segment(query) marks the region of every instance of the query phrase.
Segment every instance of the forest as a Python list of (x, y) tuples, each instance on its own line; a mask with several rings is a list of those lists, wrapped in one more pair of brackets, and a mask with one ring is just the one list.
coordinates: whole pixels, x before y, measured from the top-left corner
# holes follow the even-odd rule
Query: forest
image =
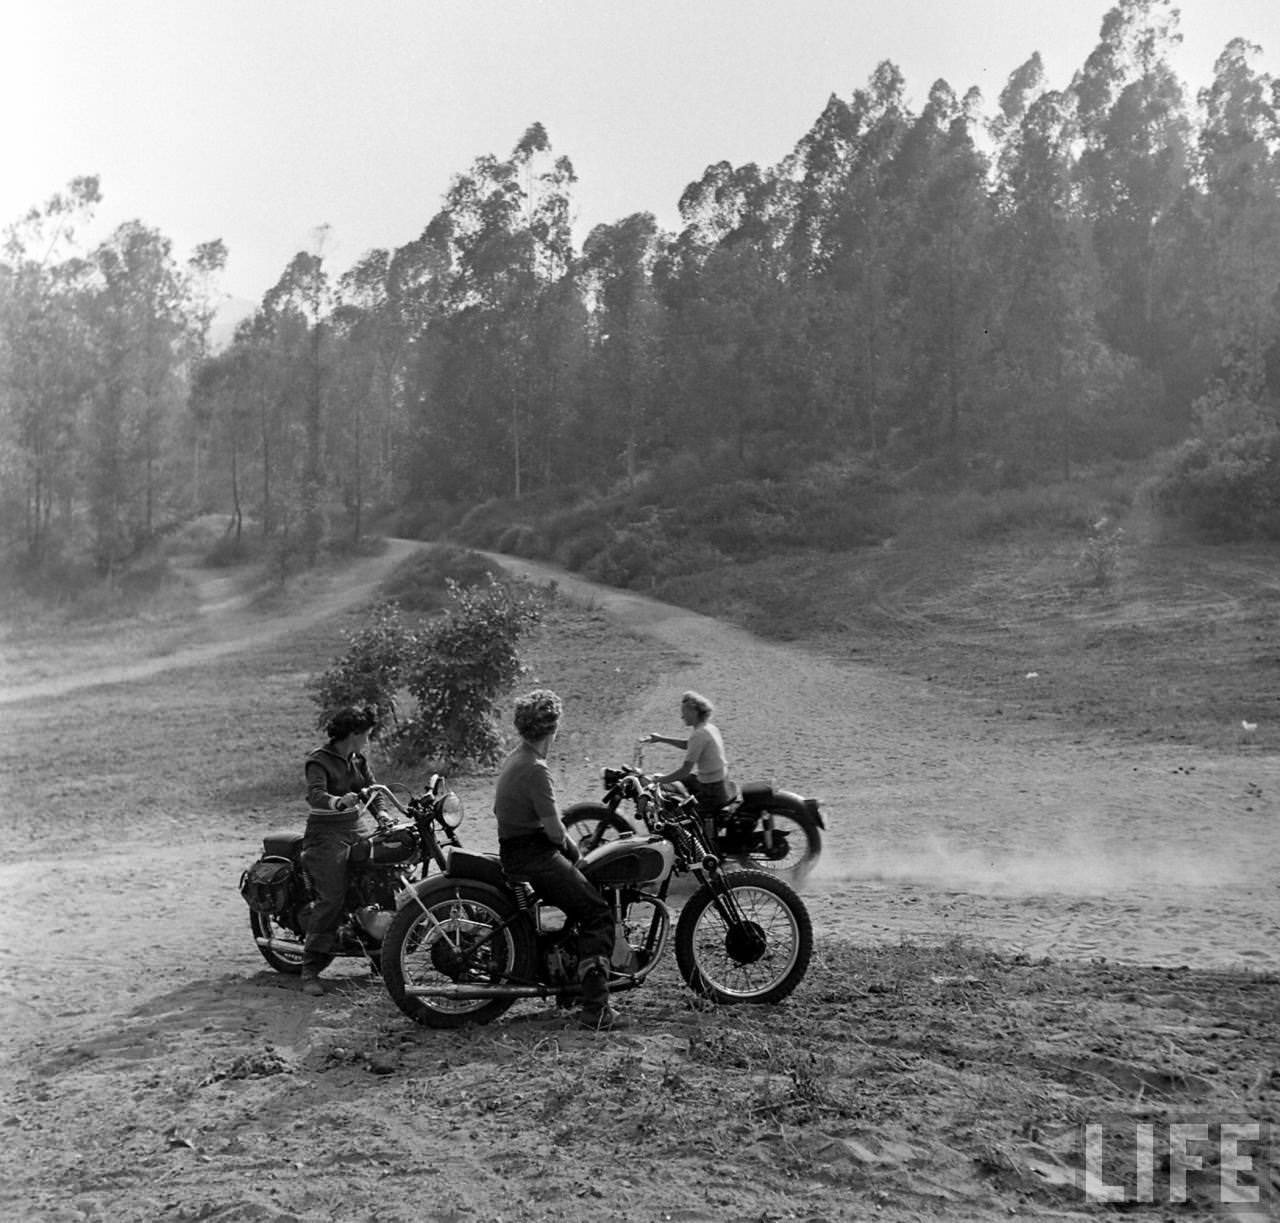
[[(883, 61), (863, 86), (830, 101), (778, 165), (713, 163), (682, 192), (676, 233), (638, 212), (574, 238), (574, 168), (535, 121), (506, 156), (487, 155), (459, 174), (417, 237), (394, 249), (370, 250), (346, 271), (327, 266), (322, 241), (296, 254), (227, 344), (211, 342), (226, 247), (214, 239), (183, 259), (160, 231), (134, 220), (88, 250), (77, 239), (104, 190), (96, 176), (80, 177), (7, 228), (0, 263), (0, 548), (15, 573), (112, 576), (175, 526), (202, 514), (226, 515), (228, 556), (253, 546), (293, 566), (313, 563), (326, 545), (387, 527), (427, 534), (489, 503), (534, 509), (677, 474), (709, 486), (737, 473), (760, 484), (827, 485), (854, 503), (885, 487), (1014, 488), (1070, 478), (1100, 464), (1159, 458), (1161, 504), (1227, 533), (1280, 537), (1280, 83), (1252, 66), (1261, 49), (1241, 37), (1222, 49), (1209, 84), (1193, 91), (1169, 66), (1178, 19), (1168, 0), (1120, 0), (1105, 16), (1095, 48), (1064, 89), (1049, 89), (1038, 53), (1011, 73), (997, 100), (936, 81), (915, 110), (900, 70)], [(827, 528), (792, 497), (803, 530), (820, 537)], [(837, 543), (859, 542), (862, 530), (831, 525)]]

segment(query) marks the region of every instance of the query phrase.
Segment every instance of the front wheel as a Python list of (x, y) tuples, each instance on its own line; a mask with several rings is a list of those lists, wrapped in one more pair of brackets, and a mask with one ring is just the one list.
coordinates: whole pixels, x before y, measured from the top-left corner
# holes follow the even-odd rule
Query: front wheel
[(580, 851), (585, 853), (606, 842), (635, 831), (634, 827), (617, 810), (602, 803), (585, 802), (572, 805), (563, 812), (562, 820), (567, 831), (577, 844)]
[(475, 987), (478, 992), (513, 978), (529, 980), (534, 976), (535, 955), (532, 932), (510, 898), (492, 886), (475, 881), (460, 881), (438, 876), (419, 886), (399, 911), (385, 937), (381, 949), (381, 974), (394, 1003), (413, 1020), (429, 1028), (446, 1029), (491, 1022), (511, 1007), (514, 997), (454, 997), (414, 993), (417, 988), (448, 990)]
[(676, 929), (675, 946), (677, 965), (686, 984), (699, 994), (722, 1003), (774, 1003), (789, 995), (804, 977), (812, 952), (812, 923), (805, 904), (791, 886), (777, 876), (764, 871), (744, 870), (723, 873), (712, 885), (704, 885), (684, 904)]

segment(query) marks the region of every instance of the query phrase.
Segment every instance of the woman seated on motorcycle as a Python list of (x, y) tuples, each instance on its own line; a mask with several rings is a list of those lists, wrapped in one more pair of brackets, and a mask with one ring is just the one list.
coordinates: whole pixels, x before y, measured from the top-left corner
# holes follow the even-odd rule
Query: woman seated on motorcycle
[(308, 755), (304, 767), (309, 816), (304, 835), (302, 861), (314, 887), (315, 903), (308, 921), (301, 971), (301, 989), (311, 996), (321, 996), (324, 992), (318, 976), (333, 958), (337, 931), (345, 905), (348, 859), (352, 846), (376, 830), (376, 822), (368, 812), (359, 810), (359, 792), (375, 782), (365, 754), (377, 721), (372, 710), (348, 706), (334, 713), (326, 727), (328, 742)]
[(516, 700), (513, 720), (522, 742), (506, 757), (497, 782), (494, 804), (502, 866), (513, 878), (529, 880), (542, 900), (563, 910), (576, 925), (579, 952), (578, 973), (583, 1022), (593, 1028), (615, 1027), (618, 1016), (610, 1005), (607, 981), (614, 940), (612, 912), (599, 892), (574, 865), (579, 855), (576, 844), (568, 835), (558, 811), (553, 780), (545, 759), (555, 740), (562, 711), (561, 699), (550, 689), (536, 689)]
[(686, 691), (681, 698), (681, 717), (685, 725), (691, 728), (687, 739), (650, 733), (643, 742), (668, 744), (685, 752), (685, 759), (677, 770), (653, 778), (660, 783), (681, 782), (697, 800), (701, 811), (716, 812), (730, 801), (733, 791), (728, 779), (727, 760), (720, 731), (710, 720), (715, 707), (707, 698), (694, 691)]

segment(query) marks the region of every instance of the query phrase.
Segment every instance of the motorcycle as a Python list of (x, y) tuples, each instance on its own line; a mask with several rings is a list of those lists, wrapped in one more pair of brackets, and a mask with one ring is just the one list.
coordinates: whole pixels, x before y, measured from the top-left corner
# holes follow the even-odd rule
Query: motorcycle
[[(640, 987), (663, 956), (674, 929), (675, 962), (688, 988), (720, 1003), (772, 1003), (787, 997), (803, 979), (812, 953), (812, 921), (800, 896), (776, 874), (752, 870), (726, 870), (705, 837), (703, 822), (692, 798), (664, 789), (635, 769), (606, 770), (606, 784), (625, 792), (639, 810), (644, 829), (603, 842), (584, 854), (577, 865), (610, 904), (616, 927), (608, 985), (612, 993)], [(506, 876), (498, 856), (452, 848), (443, 873), (416, 885), (397, 913), (383, 942), (383, 980), (397, 1006), (415, 1022), (434, 1029), (492, 1022), (521, 998), (555, 998), (562, 1006), (572, 1005), (579, 995), (577, 935), (562, 911), (541, 901), (530, 883)], [(673, 880), (688, 875), (698, 884), (674, 918), (666, 902)]]
[[(433, 774), (424, 793), (415, 798), (405, 787), (406, 804), (386, 785), (376, 784), (360, 792), (360, 810), (371, 813), (379, 828), (351, 849), (348, 868), (347, 894), (334, 956), (367, 958), (375, 971), (380, 971), (383, 942), (397, 909), (413, 885), (424, 878), (432, 863), (443, 870), (446, 849), (460, 845), (456, 831), (463, 819), (463, 805), (441, 775)], [(240, 890), (249, 907), (251, 933), (262, 956), (276, 972), (300, 975), (309, 915), (314, 905), (313, 887), (302, 862), (303, 832), (284, 830), (268, 832), (263, 839), (263, 854), (241, 875)], [(398, 814), (388, 814), (379, 809), (384, 804)]]
[[(817, 863), (822, 850), (822, 833), (826, 826), (818, 800), (775, 788), (770, 783), (756, 782), (734, 786), (729, 803), (714, 811), (704, 811), (704, 837), (715, 854), (729, 865), (776, 872), (798, 887)], [(583, 852), (634, 830), (643, 823), (637, 811), (629, 818), (624, 806), (634, 804), (629, 786), (616, 784), (625, 775), (616, 770), (605, 770), (605, 792), (603, 802), (584, 802), (571, 805), (564, 812), (563, 821)], [(643, 772), (642, 740), (636, 747), (633, 770)], [(678, 782), (671, 786), (683, 790)]]

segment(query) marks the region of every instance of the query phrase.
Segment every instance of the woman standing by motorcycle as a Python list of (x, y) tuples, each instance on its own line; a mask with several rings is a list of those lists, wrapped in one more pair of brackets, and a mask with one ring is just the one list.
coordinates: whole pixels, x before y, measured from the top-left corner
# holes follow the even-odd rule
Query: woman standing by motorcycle
[(681, 717), (685, 725), (691, 728), (686, 739), (650, 733), (644, 741), (650, 743), (663, 743), (683, 750), (686, 755), (679, 769), (653, 779), (660, 783), (681, 782), (698, 801), (699, 807), (706, 812), (713, 812), (723, 807), (732, 797), (727, 768), (727, 759), (720, 731), (710, 720), (715, 708), (707, 698), (693, 691), (683, 693), (681, 704)]
[(308, 755), (304, 767), (310, 812), (303, 840), (302, 863), (312, 882), (316, 899), (307, 927), (301, 975), (301, 991), (314, 997), (325, 993), (318, 977), (332, 959), (347, 888), (347, 865), (351, 847), (378, 829), (370, 812), (359, 809), (360, 791), (375, 782), (365, 755), (376, 720), (371, 710), (347, 706), (333, 715), (326, 727), (328, 742)]
[(588, 1027), (603, 1028), (618, 1026), (618, 1017), (610, 1005), (607, 981), (614, 940), (613, 917), (608, 903), (577, 868), (578, 848), (562, 823), (546, 758), (557, 734), (563, 704), (555, 692), (539, 688), (516, 700), (513, 721), (522, 741), (506, 758), (497, 782), (494, 803), (502, 867), (511, 878), (527, 880), (543, 900), (563, 910), (577, 926), (579, 975), (583, 1021)]

